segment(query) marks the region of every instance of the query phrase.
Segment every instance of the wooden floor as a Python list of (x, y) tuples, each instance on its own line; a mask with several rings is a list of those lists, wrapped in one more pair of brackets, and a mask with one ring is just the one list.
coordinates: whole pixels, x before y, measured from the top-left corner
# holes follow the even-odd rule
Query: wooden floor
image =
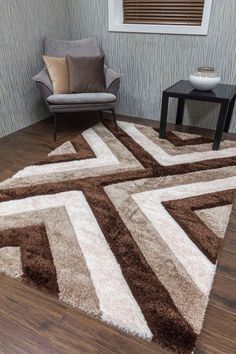
[[(99, 322), (84, 315), (77, 310), (57, 301), (54, 297), (45, 294), (20, 282), (0, 275), (0, 353), (10, 354), (20, 353), (24, 354), (65, 353), (69, 354), (78, 353), (130, 353), (139, 354), (160, 353), (166, 353), (152, 344), (127, 336)], [(221, 254), (213, 288), (202, 332), (199, 338), (195, 353), (202, 354), (231, 354), (236, 353), (236, 196), (235, 194), (233, 210)], [(52, 139), (52, 123), (50, 119), (36, 124), (4, 138), (0, 139), (0, 181), (9, 177), (15, 172), (45, 156), (57, 146), (74, 136), (80, 131), (94, 124), (98, 118), (96, 114), (83, 115), (76, 117), (64, 117), (61, 126), (62, 130), (56, 144)], [(178, 130), (187, 131), (195, 133), (204, 133), (201, 129), (182, 127), (178, 127)], [(235, 139), (236, 136), (231, 134), (228, 138)], [(144, 120), (140, 120), (141, 123), (151, 123)], [(128, 120), (127, 116), (118, 118)], [(173, 125), (169, 125), (169, 129), (173, 129)]]

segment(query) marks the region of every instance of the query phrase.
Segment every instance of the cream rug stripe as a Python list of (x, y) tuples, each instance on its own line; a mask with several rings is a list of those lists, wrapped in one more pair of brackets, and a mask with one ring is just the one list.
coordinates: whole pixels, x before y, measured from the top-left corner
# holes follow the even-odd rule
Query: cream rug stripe
[[(100, 167), (94, 166), (82, 169), (81, 168), (63, 171), (61, 172), (57, 171), (56, 173), (47, 173), (28, 175), (21, 177), (18, 174), (0, 183), (0, 188), (8, 188), (8, 186), (14, 187), (25, 186), (33, 184), (41, 183), (54, 182), (66, 180), (71, 180), (88, 177), (93, 177), (97, 175), (102, 176), (100, 175), (111, 174), (117, 172), (122, 172), (139, 169), (144, 169), (142, 165), (135, 158), (129, 150), (117, 139), (114, 136), (110, 131), (101, 124), (98, 124), (93, 128), (98, 136), (103, 139), (105, 143), (111, 151), (116, 157), (120, 163), (118, 164), (111, 161), (108, 165)], [(42, 170), (39, 168), (43, 166), (37, 166), (38, 170)], [(35, 168), (36, 166), (32, 166)]]
[(140, 163), (128, 149), (110, 132), (104, 125), (100, 123), (93, 127), (94, 130), (98, 135), (104, 141), (108, 147), (117, 158), (118, 159), (120, 163), (120, 167), (125, 166), (129, 166), (130, 169), (134, 168), (135, 169), (144, 169), (142, 165)]
[(71, 305), (96, 316), (100, 316), (99, 300), (96, 293), (81, 247), (78, 243), (70, 218), (65, 207), (50, 209), (49, 216), (47, 211), (41, 211), (48, 215), (44, 219), (53, 258), (57, 273), (57, 280), (60, 291), (59, 299)]
[(77, 153), (74, 147), (70, 141), (68, 141), (66, 142), (54, 150), (50, 153), (49, 152), (48, 156), (56, 156), (64, 154), (73, 154)]
[[(129, 288), (122, 274), (120, 267), (111, 251), (93, 214), (84, 196), (80, 192), (80, 198), (77, 199), (76, 207), (72, 205), (67, 205), (67, 209), (69, 214), (80, 245), (87, 263), (96, 292), (99, 299), (101, 314), (103, 320), (124, 330), (132, 332), (146, 339), (151, 339), (152, 335), (140, 309)], [(80, 218), (77, 217), (79, 212)]]
[[(28, 212), (38, 210), (65, 206), (73, 226), (79, 244), (86, 262), (99, 301), (99, 306), (103, 320), (108, 322), (122, 329), (136, 334), (144, 338), (151, 339), (152, 335), (144, 317), (123, 276), (121, 270), (102, 233), (82, 192), (72, 191), (74, 192), (66, 192), (53, 195), (40, 196), (0, 203), (0, 216), (15, 214), (17, 210)], [(127, 313), (129, 313), (129, 317), (127, 319)]]
[(82, 134), (94, 152), (96, 156), (96, 158), (82, 160), (48, 164), (36, 166), (29, 166), (15, 174), (14, 178), (29, 176), (35, 174), (39, 174), (54, 173), (71, 170), (78, 169), (82, 169), (95, 167), (104, 166), (111, 164), (117, 164), (120, 162), (100, 137), (95, 133), (94, 129), (90, 128)]
[(141, 146), (159, 163), (164, 166), (171, 166), (179, 164), (196, 162), (214, 159), (217, 158), (231, 157), (236, 155), (236, 147), (221, 150), (217, 151), (212, 151), (212, 150), (205, 152), (193, 152), (189, 154), (185, 154), (181, 155), (171, 156), (167, 153), (159, 146), (149, 139), (136, 128), (134, 124), (123, 122), (118, 122), (119, 126), (136, 142)]
[(30, 186), (36, 184), (48, 183), (53, 182), (53, 183), (79, 179), (98, 176), (107, 175), (115, 173), (128, 172), (131, 170), (142, 169), (134, 167), (130, 169), (128, 163), (124, 164), (123, 163), (117, 164), (112, 164), (112, 163), (105, 166), (82, 169), (71, 170), (60, 172), (54, 173), (38, 174), (21, 177), (14, 176), (0, 183), (0, 189), (16, 188), (26, 186)]
[(186, 133), (185, 132), (173, 131), (173, 132), (175, 135), (183, 140), (194, 139), (201, 138), (201, 135)]
[[(82, 252), (65, 207), (59, 207), (29, 210), (17, 214), (19, 210), (19, 202), (16, 205), (16, 214), (6, 216), (0, 218), (1, 229), (20, 228), (42, 224), (45, 226), (55, 268), (56, 268), (58, 286), (60, 291), (59, 295), (59, 299), (75, 307), (79, 307), (83, 310), (96, 316), (100, 316), (99, 302)], [(6, 261), (11, 263), (17, 271), (18, 269), (18, 258), (12, 259), (8, 257)], [(15, 277), (12, 269), (11, 276)], [(0, 269), (4, 272), (4, 270), (1, 266)]]
[(213, 182), (205, 182), (171, 187), (160, 190), (155, 190), (136, 194), (132, 196), (140, 208), (152, 223), (174, 254), (179, 260), (201, 291), (208, 296), (210, 291), (216, 266), (212, 264), (200, 250), (190, 239), (179, 225), (169, 214), (161, 203), (164, 201), (181, 199), (196, 196), (203, 194), (236, 188), (236, 177), (231, 177), (224, 180), (217, 180)]
[(21, 256), (20, 248), (18, 247), (3, 247), (5, 248), (0, 248), (0, 272), (4, 273), (9, 276), (15, 278), (19, 278), (21, 277), (23, 273), (22, 269)]
[[(180, 312), (185, 319), (192, 327), (196, 333), (200, 332), (204, 315), (208, 300), (207, 296), (198, 288), (177, 258), (173, 254), (151, 223), (140, 210), (130, 194), (135, 192), (143, 186), (134, 187), (134, 183), (128, 182), (117, 185), (113, 185), (105, 187), (106, 192), (111, 200), (122, 219), (132, 234), (135, 241), (159, 280), (160, 280), (169, 293), (173, 301)], [(157, 178), (153, 181), (153, 189), (157, 184)]]
[(223, 239), (225, 235), (230, 216), (232, 208), (231, 204), (230, 205), (222, 206), (208, 209), (196, 210), (195, 213), (204, 223), (210, 229), (220, 238)]
[[(167, 153), (168, 155), (175, 156), (183, 154), (191, 154), (194, 152), (205, 152), (211, 150), (212, 150), (212, 143), (208, 143), (192, 145), (180, 146), (176, 146), (166, 139), (159, 139), (159, 133), (155, 130), (148, 127), (143, 126), (136, 124), (135, 125), (136, 128), (156, 145), (157, 145)], [(220, 149), (225, 149), (233, 147), (236, 147), (236, 141), (224, 140), (221, 143)], [(176, 136), (180, 133), (176, 131), (172, 131)]]

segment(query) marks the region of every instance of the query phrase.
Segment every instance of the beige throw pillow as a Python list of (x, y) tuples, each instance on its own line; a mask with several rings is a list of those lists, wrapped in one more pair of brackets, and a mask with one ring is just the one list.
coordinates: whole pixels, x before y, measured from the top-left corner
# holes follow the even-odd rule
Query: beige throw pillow
[(69, 93), (69, 78), (67, 62), (66, 58), (53, 57), (47, 56), (43, 56), (43, 59), (47, 68), (52, 84), (54, 93), (55, 94), (65, 94)]

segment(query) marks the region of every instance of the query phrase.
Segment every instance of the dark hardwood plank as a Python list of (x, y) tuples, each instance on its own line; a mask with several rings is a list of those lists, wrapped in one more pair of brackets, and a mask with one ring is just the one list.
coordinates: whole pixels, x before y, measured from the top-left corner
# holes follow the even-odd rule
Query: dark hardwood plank
[(75, 353), (124, 353), (124, 349), (127, 353), (155, 353), (155, 346), (128, 336), (126, 336), (94, 319), (88, 317), (77, 310), (57, 301), (57, 299), (41, 292), (20, 282), (10, 279), (4, 276), (0, 276), (1, 284), (0, 302), (1, 306), (0, 326), (1, 330), (0, 337), (0, 348), (3, 353)]
[[(60, 302), (52, 296), (43, 293), (16, 280), (0, 275), (0, 353), (8, 354), (69, 353), (137, 353), (141, 354), (158, 353), (164, 354), (168, 353), (154, 345), (126, 335), (102, 323), (83, 314), (79, 311)], [(202, 332), (198, 339), (196, 353), (229, 354), (236, 353), (236, 194), (233, 209), (226, 236), (224, 240), (210, 301), (207, 311)], [(42, 121), (4, 138), (0, 139), (0, 181), (4, 180), (19, 170), (43, 158), (47, 154), (65, 141), (70, 139), (99, 120), (99, 115), (94, 113), (65, 116), (60, 121), (61, 130), (55, 143), (52, 136), (53, 124), (51, 119)], [(213, 131), (190, 127), (168, 124), (168, 129), (175, 129), (181, 131), (199, 134), (203, 133), (214, 136)], [(159, 122), (124, 116), (117, 116), (122, 120), (133, 121), (158, 127)], [(224, 134), (228, 139), (235, 139), (236, 135), (232, 134)], [(106, 119), (111, 117), (105, 114)]]

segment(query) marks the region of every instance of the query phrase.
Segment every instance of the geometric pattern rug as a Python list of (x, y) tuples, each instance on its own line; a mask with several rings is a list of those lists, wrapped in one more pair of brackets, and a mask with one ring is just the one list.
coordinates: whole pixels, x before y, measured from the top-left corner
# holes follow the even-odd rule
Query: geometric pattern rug
[(119, 121), (117, 131), (112, 122), (106, 121), (84, 131), (74, 139), (65, 143), (35, 165), (27, 167), (0, 184), (0, 272), (55, 295), (62, 301), (125, 332), (156, 343), (178, 353), (191, 353), (201, 330), (217, 265), (217, 261), (231, 211), (233, 191), (236, 187), (236, 141), (222, 141), (220, 151), (212, 151), (212, 141), (208, 137), (178, 132), (168, 132), (165, 140), (159, 139), (158, 131), (146, 126)]

